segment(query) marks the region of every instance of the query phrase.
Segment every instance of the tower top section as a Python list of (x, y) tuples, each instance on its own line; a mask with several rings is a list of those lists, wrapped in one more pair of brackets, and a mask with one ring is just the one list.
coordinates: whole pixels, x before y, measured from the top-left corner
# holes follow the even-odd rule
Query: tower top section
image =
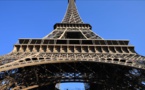
[(75, 2), (77, 0), (68, 0), (68, 4), (70, 1), (74, 1)]
[(68, 0), (68, 6), (64, 19), (63, 18), (62, 23), (67, 23), (80, 24), (84, 22), (82, 21), (80, 16), (79, 15), (75, 2), (77, 0)]

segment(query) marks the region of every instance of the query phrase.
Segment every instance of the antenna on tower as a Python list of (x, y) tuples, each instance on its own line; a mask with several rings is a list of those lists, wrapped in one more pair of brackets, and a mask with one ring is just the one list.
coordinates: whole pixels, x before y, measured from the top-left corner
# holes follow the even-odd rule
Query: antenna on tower
[[(68, 4), (69, 2), (70, 1), (72, 0), (68, 0)], [(73, 1), (76, 2), (76, 0)]]

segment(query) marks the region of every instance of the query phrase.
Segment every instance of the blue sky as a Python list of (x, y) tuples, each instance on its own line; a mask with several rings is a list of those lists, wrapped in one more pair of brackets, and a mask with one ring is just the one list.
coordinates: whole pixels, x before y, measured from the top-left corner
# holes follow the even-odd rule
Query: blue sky
[[(125, 39), (130, 40), (130, 44), (134, 45), (137, 52), (138, 53), (145, 56), (145, 48), (144, 50), (145, 44), (145, 0), (76, 0), (77, 6), (81, 17), (85, 23), (89, 23), (93, 26), (93, 31), (105, 39)], [(67, 0), (0, 0), (0, 55), (6, 54), (10, 52), (12, 49), (14, 44), (17, 42), (19, 38), (41, 38), (50, 33), (53, 29), (53, 25), (58, 22), (61, 22), (65, 14), (68, 2)]]

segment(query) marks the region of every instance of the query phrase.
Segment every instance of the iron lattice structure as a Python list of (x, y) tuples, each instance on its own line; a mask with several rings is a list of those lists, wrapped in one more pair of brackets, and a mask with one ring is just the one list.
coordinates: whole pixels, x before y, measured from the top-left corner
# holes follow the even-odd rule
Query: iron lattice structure
[(79, 15), (75, 4), (75, 0), (69, 0), (68, 4), (68, 8), (65, 16), (61, 23), (56, 23), (54, 26), (54, 30), (48, 35), (43, 38), (39, 39), (19, 39), (19, 43), (15, 44), (12, 52), (6, 55), (0, 57), (0, 90), (47, 90), (47, 89), (54, 90), (58, 83), (67, 82), (82, 82), (90, 84), (90, 90), (145, 90), (145, 70), (144, 72), (145, 66), (145, 57), (138, 54), (134, 51), (134, 46), (130, 45), (128, 40), (105, 40), (93, 32), (90, 24), (83, 23)]

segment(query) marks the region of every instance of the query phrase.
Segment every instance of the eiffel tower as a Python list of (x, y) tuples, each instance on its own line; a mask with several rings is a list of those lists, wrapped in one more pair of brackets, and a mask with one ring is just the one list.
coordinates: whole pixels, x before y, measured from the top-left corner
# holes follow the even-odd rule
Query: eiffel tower
[(93, 32), (91, 24), (84, 23), (79, 15), (76, 7), (75, 0), (68, 0), (68, 7), (64, 18), (61, 23), (56, 23), (54, 26), (54, 30), (48, 35), (43, 38), (39, 39), (19, 39), (19, 43), (15, 44), (12, 52), (6, 55), (0, 57), (0, 90), (55, 90), (59, 89), (59, 84), (66, 82), (83, 82), (90, 88), (86, 88), (86, 90), (145, 90), (145, 57), (138, 54), (134, 51), (134, 46), (130, 45), (128, 40), (106, 40), (101, 37)]

